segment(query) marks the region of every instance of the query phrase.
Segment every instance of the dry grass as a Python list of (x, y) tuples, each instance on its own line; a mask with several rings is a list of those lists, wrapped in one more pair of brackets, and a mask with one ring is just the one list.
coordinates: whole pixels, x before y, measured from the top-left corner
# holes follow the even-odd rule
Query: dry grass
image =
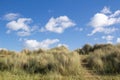
[(113, 74), (120, 73), (120, 68), (119, 70), (120, 64), (120, 51), (116, 46), (110, 45), (102, 45), (102, 48), (100, 44), (97, 48), (96, 46), (96, 50), (95, 50), (91, 53), (89, 55), (86, 61), (88, 62), (87, 67), (92, 68), (92, 69), (98, 71), (96, 72), (101, 73), (104, 74), (102, 73), (107, 74)]
[[(109, 79), (119, 80), (120, 78), (119, 74), (120, 72), (120, 50), (120, 45), (102, 44), (98, 44), (93, 46), (89, 45), (85, 45), (82, 49), (79, 49), (75, 51), (71, 51), (65, 47), (63, 46), (50, 49), (46, 50), (41, 49), (33, 51), (32, 51), (25, 49), (20, 52), (17, 52), (5, 50), (1, 50), (0, 53), (0, 80), (23, 80), (99, 80), (99, 79), (103, 80), (111, 80)], [(81, 65), (84, 64), (86, 65), (86, 67)], [(98, 79), (97, 75), (100, 78)], [(103, 74), (104, 72), (104, 75), (100, 75)], [(93, 72), (88, 72), (91, 71)], [(100, 74), (95, 74), (98, 73)], [(81, 52), (82, 50), (82, 54)]]
[[(46, 51), (40, 49), (37, 51), (30, 51), (26, 49), (22, 51), (20, 52), (22, 53), (16, 53), (8, 55), (9, 50), (7, 53), (7, 51), (2, 51), (1, 55), (2, 54), (4, 54), (4, 56), (0, 58), (0, 69), (1, 71), (4, 70), (21, 69), (29, 73), (34, 73), (47, 74), (51, 72), (59, 73), (60, 74), (65, 76), (68, 75), (75, 75), (79, 73), (79, 69), (80, 65), (79, 61), (80, 59), (79, 54), (74, 52), (71, 52), (66, 48), (62, 46), (63, 47), (59, 47), (48, 50), (44, 50)], [(5, 54), (3, 53), (5, 52)]]

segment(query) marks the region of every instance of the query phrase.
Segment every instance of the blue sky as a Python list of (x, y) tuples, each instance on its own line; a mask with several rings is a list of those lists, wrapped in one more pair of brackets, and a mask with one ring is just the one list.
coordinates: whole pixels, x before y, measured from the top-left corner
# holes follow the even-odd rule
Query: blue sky
[(111, 0), (90, 0), (92, 1), (84, 0), (33, 0), (24, 0), (20, 1), (16, 0), (1, 0), (0, 3), (0, 36), (1, 34), (0, 41), (0, 48), (6, 48), (10, 50), (14, 50), (19, 51), (25, 48), (32, 49), (30, 50), (41, 48), (51, 48), (57, 46), (65, 45), (66, 46), (71, 50), (82, 47), (83, 45), (87, 43), (91, 44), (102, 43), (114, 43), (112, 44), (120, 43), (120, 34), (119, 36), (120, 30), (120, 1), (118, 0), (115, 1)]

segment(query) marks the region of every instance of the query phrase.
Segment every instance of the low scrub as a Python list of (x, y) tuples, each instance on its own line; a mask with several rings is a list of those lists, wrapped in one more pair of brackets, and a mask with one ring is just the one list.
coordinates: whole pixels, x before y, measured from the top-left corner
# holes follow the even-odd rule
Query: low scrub
[(99, 73), (100, 73), (104, 74), (103, 73), (107, 74), (120, 73), (120, 50), (116, 48), (113, 49), (109, 51), (110, 50), (106, 51), (108, 50), (98, 49), (91, 53), (90, 54), (87, 59), (88, 60), (86, 60), (88, 64), (87, 63), (87, 67), (92, 69)]
[(23, 68), (25, 68), (23, 69), (31, 73), (38, 73), (45, 74), (51, 72), (55, 72), (59, 73), (63, 75), (76, 74), (79, 72), (79, 66), (80, 68), (79, 59), (80, 61), (79, 56), (77, 53), (70, 52), (72, 53), (63, 53), (59, 54), (58, 52), (58, 54), (54, 54), (50, 53), (40, 54), (37, 56), (32, 56), (28, 58), (27, 63), (28, 64), (25, 64)]
[[(8, 55), (3, 53), (1, 53), (5, 55), (6, 56), (2, 56), (0, 59), (0, 68), (1, 72), (3, 70), (11, 70), (20, 69), (26, 71), (26, 72), (34, 74), (34, 73), (47, 74), (53, 72), (53, 73), (57, 73), (63, 75), (75, 75), (79, 73), (80, 63), (80, 58), (78, 53), (69, 51), (67, 48), (62, 46), (63, 47), (57, 47), (52, 49), (46, 50), (39, 49), (39, 50), (32, 51), (25, 49), (20, 52), (21, 53), (16, 53)], [(3, 50), (2, 52), (4, 52)]]
[(0, 70), (3, 70), (1, 71), (6, 70), (11, 70), (13, 67), (13, 61), (11, 61), (11, 59), (7, 57), (3, 58), (0, 58)]
[(81, 55), (81, 54), (84, 55), (88, 54), (93, 50), (93, 46), (90, 45), (90, 44), (86, 44), (80, 49), (74, 50), (77, 52)]

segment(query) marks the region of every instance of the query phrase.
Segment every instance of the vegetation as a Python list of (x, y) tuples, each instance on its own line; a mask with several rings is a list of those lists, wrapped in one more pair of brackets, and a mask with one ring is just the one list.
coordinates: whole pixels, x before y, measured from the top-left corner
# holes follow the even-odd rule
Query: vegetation
[[(7, 73), (7, 71), (11, 74), (15, 73), (12, 71), (17, 71), (16, 75), (17, 74), (18, 74), (22, 72), (23, 75), (23, 72), (26, 76), (26, 74), (33, 75), (38, 75), (39, 73), (39, 76), (43, 76), (47, 75), (46, 76), (53, 74), (56, 76), (60, 77), (63, 76), (76, 76), (80, 74), (80, 66), (81, 68), (80, 61), (80, 57), (78, 53), (69, 51), (66, 47), (63, 46), (59, 47), (53, 48), (49, 50), (45, 50), (39, 49), (40, 50), (31, 51), (27, 49), (22, 50), (20, 53), (15, 52), (11, 53), (11, 51), (3, 50), (0, 51), (0, 71), (3, 72)], [(42, 78), (40, 77), (39, 77), (40, 79)]]
[(87, 67), (91, 68), (95, 70), (99, 73), (110, 74), (120, 73), (120, 51), (118, 47), (116, 46), (114, 46), (109, 44), (107, 45), (100, 45), (96, 46), (95, 44), (94, 49), (92, 53), (91, 52), (86, 61), (88, 62)]
[(82, 49), (78, 49), (74, 51), (76, 51), (80, 54), (88, 54), (93, 50), (93, 46), (92, 46), (89, 44), (85, 44)]
[[(75, 50), (76, 51), (71, 51), (67, 48), (63, 46), (50, 49), (46, 50), (40, 49), (32, 51), (25, 49), (20, 52), (17, 52), (5, 50), (0, 50), (0, 80), (100, 80), (98, 79), (107, 80), (119, 80), (120, 78), (120, 44), (115, 45), (107, 44), (98, 44), (94, 45), (86, 44), (83, 48)], [(88, 71), (90, 70), (91, 72)]]

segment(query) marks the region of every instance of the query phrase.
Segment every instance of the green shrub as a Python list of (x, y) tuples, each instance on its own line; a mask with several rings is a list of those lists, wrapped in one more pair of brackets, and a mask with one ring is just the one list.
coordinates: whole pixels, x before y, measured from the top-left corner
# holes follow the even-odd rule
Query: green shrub
[(80, 54), (85, 55), (83, 54), (88, 54), (92, 51), (93, 47), (89, 44), (85, 44), (82, 48), (83, 49), (80, 49), (74, 50)]
[(115, 46), (111, 44), (97, 44), (93, 46), (93, 51), (98, 50), (96, 49), (101, 49), (103, 51), (107, 51), (105, 52), (111, 51), (117, 48), (115, 47), (117, 46)]
[(116, 51), (114, 52), (113, 52), (103, 57), (103, 60), (105, 64), (105, 72), (108, 73), (120, 73), (120, 51)]

